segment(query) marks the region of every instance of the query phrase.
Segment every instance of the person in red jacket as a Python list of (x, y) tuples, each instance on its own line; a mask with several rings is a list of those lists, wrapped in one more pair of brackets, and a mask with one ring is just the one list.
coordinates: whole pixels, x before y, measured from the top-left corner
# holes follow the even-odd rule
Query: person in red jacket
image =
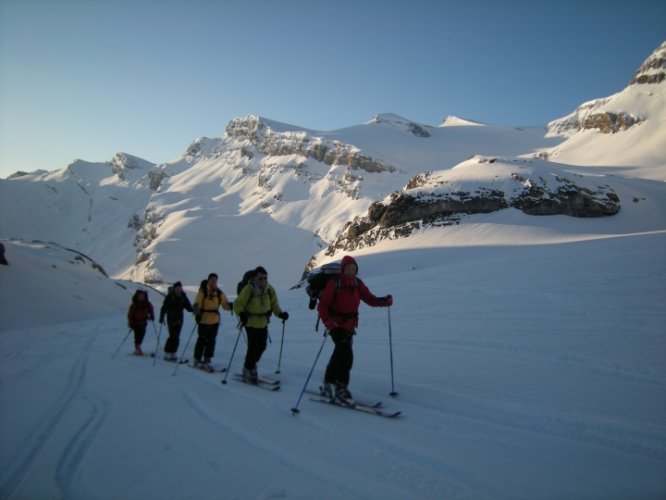
[(147, 292), (143, 290), (137, 290), (132, 297), (132, 302), (129, 308), (127, 316), (128, 322), (128, 326), (134, 331), (135, 343), (134, 355), (143, 355), (141, 344), (144, 338), (148, 320), (154, 321), (154, 312), (153, 307), (148, 298)]
[(393, 301), (392, 296), (378, 297), (372, 294), (366, 285), (357, 277), (358, 265), (352, 256), (344, 256), (341, 261), (339, 278), (329, 280), (319, 299), (318, 310), (319, 315), (329, 334), (334, 341), (335, 347), (327, 366), (321, 394), (331, 399), (336, 399), (344, 403), (352, 403), (352, 397), (348, 388), (353, 360), (352, 339), (358, 324), (358, 310), (361, 300), (372, 307), (387, 307), (392, 305)]

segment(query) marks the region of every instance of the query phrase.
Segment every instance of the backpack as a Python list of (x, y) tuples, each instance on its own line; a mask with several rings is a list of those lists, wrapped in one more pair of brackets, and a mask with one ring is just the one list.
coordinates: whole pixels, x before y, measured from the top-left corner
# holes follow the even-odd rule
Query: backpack
[(238, 282), (237, 287), (237, 296), (241, 294), (242, 289), (247, 285), (249, 281), (255, 277), (257, 273), (257, 269), (253, 269), (245, 272), (241, 280), (241, 281)]
[(330, 279), (337, 279), (340, 275), (340, 262), (332, 262), (322, 266), (308, 275), (307, 280), (306, 292), (310, 298), (309, 303), (309, 309), (313, 310), (315, 309), (319, 298)]

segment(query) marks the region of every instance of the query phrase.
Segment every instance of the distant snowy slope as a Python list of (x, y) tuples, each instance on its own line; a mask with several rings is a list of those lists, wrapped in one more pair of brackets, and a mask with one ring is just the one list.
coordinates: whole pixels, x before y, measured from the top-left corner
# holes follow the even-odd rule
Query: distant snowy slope
[(132, 223), (142, 219), (151, 194), (149, 173), (154, 164), (128, 155), (118, 154), (108, 163), (92, 163), (78, 160), (63, 169), (39, 175), (33, 174), (0, 182), (0, 237), (53, 241), (83, 252), (101, 263), (110, 274), (119, 275), (131, 267), (135, 260), (134, 240), (137, 232)]
[(559, 162), (579, 165), (600, 167), (611, 166), (616, 168), (605, 169), (616, 174), (666, 181), (666, 42), (663, 43), (641, 66), (629, 85), (617, 94), (585, 103), (569, 115), (549, 123), (549, 136), (565, 136), (567, 140), (550, 151), (549, 156)]
[[(34, 241), (2, 240), (9, 265), (0, 267), (0, 332), (18, 329), (95, 319), (101, 316), (117, 316), (119, 330), (125, 327), (124, 315), (137, 286), (109, 279), (98, 264), (78, 252), (64, 248), (57, 244)], [(148, 291), (155, 301), (160, 294)]]

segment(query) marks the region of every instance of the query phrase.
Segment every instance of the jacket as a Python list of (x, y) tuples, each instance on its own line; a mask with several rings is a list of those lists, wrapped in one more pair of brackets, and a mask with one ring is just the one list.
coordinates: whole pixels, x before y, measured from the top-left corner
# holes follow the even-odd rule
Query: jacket
[(361, 300), (372, 307), (379, 307), (387, 305), (384, 299), (376, 297), (358, 277), (348, 278), (344, 275), (344, 268), (349, 264), (357, 264), (351, 256), (345, 256), (341, 262), (341, 275), (336, 279), (330, 279), (321, 294), (317, 308), (319, 315), (324, 325), (330, 320), (336, 323), (337, 327), (353, 333), (358, 324), (358, 311)]
[(252, 279), (241, 291), (233, 304), (234, 311), (239, 317), (242, 312), (247, 312), (249, 316), (246, 326), (252, 328), (262, 329), (267, 327), (269, 323), (271, 314), (278, 316), (282, 315), (282, 311), (279, 304), (275, 290), (268, 282), (264, 289), (260, 289)]
[(187, 296), (184, 291), (178, 297), (171, 287), (168, 293), (164, 300), (160, 309), (160, 324), (164, 319), (166, 315), (168, 324), (183, 324), (183, 309), (193, 313), (193, 308)]
[[(150, 303), (146, 292), (139, 290), (137, 290), (132, 298), (132, 303), (129, 308), (127, 316), (128, 322), (128, 326), (133, 329), (146, 326), (148, 321), (154, 319), (154, 312), (152, 304)], [(137, 298), (138, 294), (144, 294), (145, 298), (143, 302), (139, 302)]]
[(228, 311), (232, 309), (225, 294), (220, 289), (212, 290), (207, 285), (204, 290), (200, 289), (197, 294), (194, 303), (194, 311), (197, 315), (202, 314), (198, 322), (205, 325), (211, 325), (220, 323), (220, 318), (219, 307)]

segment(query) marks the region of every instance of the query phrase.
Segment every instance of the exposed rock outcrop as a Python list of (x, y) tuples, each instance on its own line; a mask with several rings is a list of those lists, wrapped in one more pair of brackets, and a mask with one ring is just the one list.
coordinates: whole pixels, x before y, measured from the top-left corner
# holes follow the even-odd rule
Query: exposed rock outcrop
[[(457, 182), (451, 171), (431, 172), (420, 174), (411, 179), (405, 189), (393, 193), (383, 201), (373, 203), (365, 215), (355, 218), (346, 224), (337, 240), (326, 251), (330, 256), (340, 250), (349, 251), (373, 245), (384, 239), (395, 239), (405, 237), (426, 226), (440, 226), (457, 224), (464, 215), (489, 213), (512, 207), (530, 215), (565, 215), (573, 217), (601, 217), (617, 214), (620, 209), (620, 200), (616, 193), (607, 185), (592, 188), (577, 184), (569, 178), (558, 173), (546, 172), (530, 166), (504, 160), (493, 180), (475, 186), (465, 183), (465, 188), (461, 190), (461, 183)], [(478, 163), (495, 163), (496, 159), (479, 158)]]
[(630, 82), (630, 85), (639, 84), (637, 85), (656, 84), (660, 83), (666, 79), (666, 41), (661, 46), (652, 53), (645, 61), (638, 70)]
[[(359, 148), (336, 140), (332, 141), (310, 135), (305, 131), (295, 131), (283, 132), (275, 131), (263, 120), (255, 115), (230, 120), (225, 132), (226, 138), (247, 141), (258, 151), (269, 156), (277, 156), (296, 155), (317, 160), (327, 165), (341, 165), (370, 172), (395, 172), (397, 168), (370, 156), (362, 154)], [(247, 147), (243, 151), (248, 155)]]

